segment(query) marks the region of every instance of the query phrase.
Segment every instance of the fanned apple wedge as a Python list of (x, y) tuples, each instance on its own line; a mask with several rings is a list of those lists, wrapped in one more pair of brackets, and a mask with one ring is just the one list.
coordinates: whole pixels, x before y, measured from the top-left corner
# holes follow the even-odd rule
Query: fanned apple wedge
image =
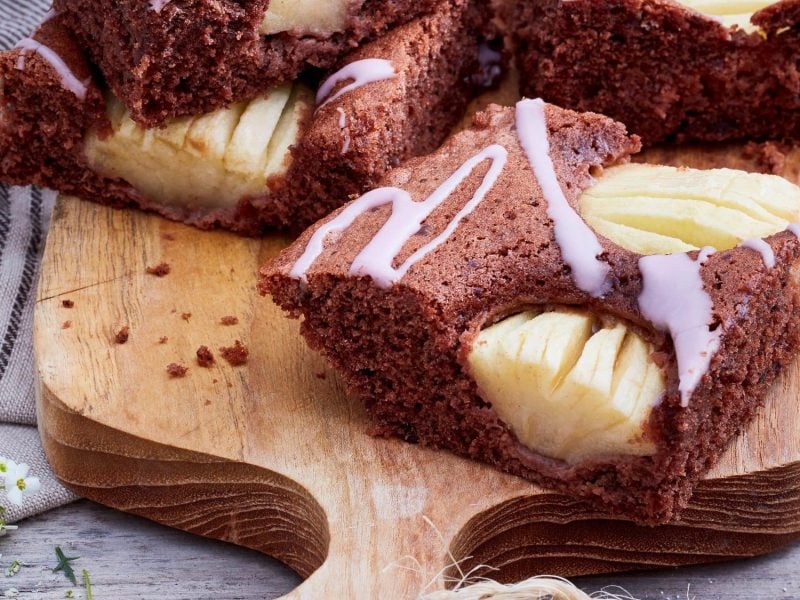
[(754, 13), (775, 2), (772, 0), (682, 0), (682, 4), (704, 14), (716, 17), (723, 24), (730, 27), (735, 25), (748, 32), (757, 30), (750, 20)]
[[(570, 308), (520, 313), (483, 329), (473, 344), (468, 363), (481, 393), (524, 445), (545, 455), (574, 464), (611, 455), (649, 455), (656, 451), (655, 445), (647, 439), (647, 419), (665, 391), (664, 375), (652, 359), (653, 346), (625, 324)], [(725, 169), (699, 170), (638, 164), (629, 164), (607, 169), (579, 199), (580, 212), (593, 229), (624, 248), (645, 255), (685, 252), (709, 245), (724, 251), (752, 238), (764, 238), (787, 228), (792, 222), (800, 222), (800, 189), (783, 178)]]
[(474, 343), (468, 362), (482, 394), (525, 445), (551, 457), (577, 463), (587, 458), (617, 454), (647, 455), (655, 451), (654, 445), (644, 438), (644, 426), (651, 408), (664, 392), (663, 374), (649, 358), (653, 348), (636, 334), (620, 323), (603, 323), (589, 314), (569, 309), (560, 309), (539, 314), (529, 312), (514, 316), (484, 330)]
[(350, 2), (346, 0), (271, 0), (260, 29), (261, 35), (271, 35), (284, 32), (301, 35), (316, 35), (324, 37), (343, 30), (346, 26)]
[(593, 229), (626, 249), (642, 254), (663, 254), (688, 251), (710, 245), (720, 251), (732, 248), (749, 238), (762, 238), (786, 229), (791, 223), (800, 221), (800, 189), (784, 178), (772, 175), (755, 174), (729, 169), (702, 170), (642, 164), (628, 164), (607, 169), (593, 187), (584, 192), (579, 201), (581, 215)]
[(286, 84), (271, 90), (246, 103), (241, 103), (201, 116), (176, 119), (159, 129), (143, 129), (133, 121), (124, 106), (114, 97), (108, 99), (108, 114), (113, 130), (110, 136), (102, 137), (92, 130), (86, 137), (86, 153), (91, 167), (106, 176), (124, 179), (146, 195), (168, 205), (210, 209), (231, 207), (244, 197), (266, 194), (268, 178), (284, 173), (289, 165), (289, 148), (298, 140), (302, 118), (314, 107), (313, 92), (301, 84)]

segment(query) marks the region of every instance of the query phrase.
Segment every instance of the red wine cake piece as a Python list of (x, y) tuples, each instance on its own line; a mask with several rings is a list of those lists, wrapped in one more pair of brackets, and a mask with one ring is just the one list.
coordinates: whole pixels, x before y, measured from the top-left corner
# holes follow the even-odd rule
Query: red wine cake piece
[(64, 15), (51, 15), (33, 35), (0, 57), (0, 181), (17, 184), (34, 183), (113, 206), (135, 206), (204, 228), (222, 227), (254, 236), (271, 227), (300, 232), (352, 196), (373, 187), (383, 174), (402, 160), (434, 150), (460, 120), (470, 100), (487, 85), (503, 56), (485, 41), (492, 33), (490, 8), (478, 0), (461, 0), (443, 5), (433, 13), (399, 27), (345, 58), (321, 82), (305, 78), (276, 86), (248, 100), (206, 114), (169, 120), (164, 126), (146, 129), (133, 120), (131, 111), (94, 76), (92, 66), (64, 25)]
[(628, 163), (641, 144), (623, 125), (599, 114), (571, 112), (537, 100), (523, 100), (514, 108), (493, 106), (476, 116), (473, 125), (427, 157), (413, 159), (388, 174), (382, 184), (316, 224), (261, 272), (260, 289), (302, 323), (302, 332), (311, 347), (323, 353), (364, 400), (373, 419), (375, 433), (452, 451), (590, 502), (605, 513), (651, 524), (668, 522), (686, 506), (693, 487), (758, 410), (771, 383), (795, 355), (800, 341), (800, 226), (800, 188), (779, 177), (722, 169), (704, 171)]
[(295, 79), (308, 68), (329, 69), (358, 45), (379, 37), (394, 27), (431, 13), (451, 2), (442, 0), (55, 0), (54, 6), (98, 66), (113, 93), (127, 105), (135, 122), (147, 126), (161, 124), (171, 118), (210, 112), (234, 102), (245, 100), (277, 84)]
[(796, 75), (800, 52), (800, 0), (752, 0), (731, 2), (727, 0), (543, 0), (535, 2), (505, 2), (502, 9), (515, 47), (516, 62), (521, 72), (522, 92), (571, 109), (601, 112), (626, 124), (631, 131), (641, 136), (645, 145), (668, 141), (722, 141), (744, 139), (769, 139), (800, 140), (800, 80)]

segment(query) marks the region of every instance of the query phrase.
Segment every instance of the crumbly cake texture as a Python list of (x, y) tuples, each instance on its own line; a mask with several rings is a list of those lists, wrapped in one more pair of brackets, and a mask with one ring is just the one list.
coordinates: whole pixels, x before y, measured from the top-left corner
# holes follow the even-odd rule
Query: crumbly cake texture
[(734, 31), (708, 17), (670, 0), (616, 0), (599, 2), (591, 0), (543, 0), (539, 2), (507, 2), (501, 10), (511, 33), (524, 93), (572, 109), (600, 112), (623, 122), (648, 145), (666, 141), (720, 141), (742, 139), (773, 139), (800, 140), (800, 82), (795, 73), (800, 54), (800, 0), (781, 0), (754, 14), (752, 20), (765, 34)]
[(438, 6), (446, 3), (441, 0), (360, 0), (351, 3), (346, 31), (327, 38), (310, 36), (296, 37), (288, 32), (264, 37), (258, 32), (270, 0), (169, 0), (157, 11), (148, 0), (56, 0), (53, 7), (64, 15), (66, 25), (76, 33), (114, 92), (131, 109), (134, 120), (148, 126), (159, 124), (171, 117), (202, 114), (236, 101), (246, 99), (278, 83), (294, 79), (310, 67), (326, 70), (358, 45), (380, 36), (395, 26), (432, 12)]
[[(255, 203), (267, 222), (285, 224), (298, 233), (340, 206), (342, 202), (376, 185), (386, 172), (410, 157), (423, 155), (437, 148), (463, 117), (470, 100), (494, 81), (486, 70), (498, 65), (479, 61), (481, 40), (491, 40), (495, 35), (490, 4), (480, 1), (455, 0), (446, 4), (433, 15), (416, 20), (348, 56), (346, 64), (375, 57), (391, 61), (398, 76), (367, 85), (327, 102), (317, 110), (311, 126), (292, 151), (293, 161), (281, 187), (266, 204)], [(332, 94), (342, 87), (345, 82), (335, 87)], [(319, 199), (309, 204), (307, 198)]]
[(33, 183), (116, 207), (136, 207), (205, 229), (220, 227), (248, 235), (259, 235), (272, 228), (299, 232), (347, 200), (349, 195), (361, 193), (402, 160), (434, 149), (461, 118), (471, 98), (487, 83), (479, 56), (480, 43), (494, 34), (491, 24), (491, 7), (474, 0), (461, 0), (444, 4), (434, 13), (397, 28), (343, 60), (335, 69), (368, 57), (391, 60), (397, 74), (393, 78), (361, 86), (320, 107), (304, 119), (299, 142), (292, 150), (292, 163), (286, 176), (270, 178), (264, 196), (243, 198), (235, 207), (202, 211), (160, 204), (157, 198), (148, 198), (123, 180), (104, 177), (89, 168), (84, 151), (84, 138), (91, 128), (110, 133), (103, 90), (87, 57), (65, 26), (63, 14), (44, 23), (33, 37), (55, 51), (75, 76), (87, 85), (84, 99), (67, 89), (52, 66), (36, 52), (25, 52), (24, 69), (18, 68), (23, 52), (19, 48), (0, 54), (0, 78), (4, 83), (0, 97), (0, 181), (22, 185)]
[[(721, 328), (720, 346), (686, 407), (682, 407), (676, 355), (669, 335), (658, 330), (642, 316), (638, 302), (644, 286), (636, 255), (601, 237), (602, 259), (610, 268), (611, 290), (599, 298), (580, 290), (556, 243), (545, 197), (518, 140), (514, 109), (494, 106), (477, 115), (472, 128), (454, 137), (430, 157), (414, 159), (390, 173), (382, 184), (403, 188), (417, 201), (424, 199), (475, 154), (495, 143), (508, 151), (507, 164), (481, 203), (459, 224), (445, 242), (416, 263), (396, 282), (385, 288), (367, 276), (350, 274), (353, 262), (390, 216), (390, 205), (363, 212), (348, 229), (328, 236), (321, 252), (301, 278), (293, 271), (316, 231), (345, 212), (349, 204), (308, 231), (261, 272), (260, 291), (271, 296), (290, 316), (303, 319), (302, 332), (311, 347), (323, 353), (363, 398), (374, 421), (374, 433), (441, 448), (485, 462), (542, 485), (583, 498), (605, 513), (651, 524), (668, 522), (686, 506), (693, 487), (758, 410), (772, 381), (794, 355), (800, 341), (800, 299), (795, 264), (800, 256), (800, 243), (788, 231), (767, 239), (777, 258), (777, 267), (766, 269), (759, 254), (742, 248), (713, 254), (700, 270), (703, 286), (713, 302), (713, 328)], [(541, 455), (522, 445), (479, 393), (465, 361), (473, 341), (483, 326), (535, 306), (573, 306), (623, 321), (656, 347), (654, 357), (665, 371), (667, 393), (648, 420), (647, 433), (657, 446), (656, 455), (646, 457), (611, 457), (570, 465)], [(574, 208), (598, 168), (624, 162), (640, 147), (638, 139), (627, 135), (624, 126), (598, 114), (577, 113), (546, 105), (545, 115), (555, 173), (569, 204)], [(473, 196), (490, 168), (484, 160), (404, 244), (392, 264), (396, 267), (440, 234)]]

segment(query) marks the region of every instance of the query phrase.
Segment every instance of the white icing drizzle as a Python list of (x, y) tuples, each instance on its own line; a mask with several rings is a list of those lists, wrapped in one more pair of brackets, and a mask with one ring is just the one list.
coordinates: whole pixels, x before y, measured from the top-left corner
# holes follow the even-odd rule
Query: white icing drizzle
[(54, 9), (50, 9), (50, 10), (46, 12), (42, 19), (40, 23), (39, 28), (43, 25), (59, 15), (59, 13)]
[(707, 246), (700, 251), (695, 261), (687, 253), (645, 256), (639, 259), (639, 266), (643, 279), (643, 290), (638, 300), (642, 315), (657, 327), (670, 333), (677, 358), (682, 407), (687, 407), (692, 394), (709, 367), (712, 356), (719, 348), (721, 328), (711, 331), (710, 326), (713, 319), (713, 301), (704, 288), (700, 268), (716, 250)]
[(150, 6), (152, 10), (158, 13), (162, 11), (163, 7), (171, 1), (169, 0), (150, 0)]
[(787, 231), (788, 231), (794, 235), (799, 239), (800, 239), (800, 223), (793, 223), (788, 226)]
[(776, 263), (774, 251), (768, 243), (762, 239), (752, 238), (743, 241), (740, 245), (740, 247), (753, 250), (760, 253), (765, 266), (769, 269), (773, 268)]
[(64, 61), (55, 51), (41, 43), (31, 38), (24, 38), (14, 47), (22, 50), (23, 52), (17, 61), (16, 68), (23, 71), (25, 67), (24, 53), (27, 51), (37, 53), (53, 67), (58, 74), (64, 88), (70, 91), (82, 100), (86, 97), (88, 81), (83, 82), (78, 79), (69, 67)]
[[(392, 205), (391, 215), (378, 232), (356, 257), (350, 268), (350, 274), (356, 276), (370, 276), (377, 286), (385, 288), (400, 280), (411, 267), (437, 248), (451, 236), (463, 219), (477, 208), (494, 185), (507, 161), (508, 151), (495, 143), (469, 159), (424, 201), (415, 202), (406, 190), (390, 187), (380, 188), (369, 192), (343, 209), (335, 218), (321, 226), (311, 238), (303, 254), (290, 271), (290, 277), (306, 281), (308, 270), (323, 251), (325, 239), (331, 234), (341, 232), (350, 227), (357, 218), (368, 211), (388, 204)], [(403, 263), (396, 268), (392, 266), (394, 259), (413, 235), (419, 232), (425, 219), (450, 196), (474, 170), (480, 163), (491, 159), (491, 165), (482, 182), (472, 197), (438, 236), (418, 249)]]
[(342, 149), (341, 154), (344, 155), (348, 153), (351, 145), (351, 138), (349, 130), (347, 127), (347, 117), (345, 112), (343, 108), (339, 107), (338, 106), (337, 111), (339, 114), (339, 118), (338, 125), (344, 136), (344, 140)]
[[(336, 99), (344, 94), (370, 83), (391, 79), (396, 76), (396, 72), (390, 60), (371, 58), (353, 62), (347, 65), (329, 77), (322, 85), (317, 94), (316, 100), (318, 105), (323, 105)], [(331, 96), (331, 92), (338, 83), (353, 79), (352, 83), (345, 86)]]
[(532, 100), (526, 99), (516, 104), (516, 121), (519, 138), (548, 206), (547, 213), (554, 225), (554, 236), (560, 248), (564, 262), (571, 268), (575, 282), (579, 289), (595, 297), (600, 297), (610, 290), (609, 265), (598, 258), (603, 249), (593, 231), (569, 204), (559, 183), (551, 157), (548, 131), (544, 109), (545, 105), (541, 99)]

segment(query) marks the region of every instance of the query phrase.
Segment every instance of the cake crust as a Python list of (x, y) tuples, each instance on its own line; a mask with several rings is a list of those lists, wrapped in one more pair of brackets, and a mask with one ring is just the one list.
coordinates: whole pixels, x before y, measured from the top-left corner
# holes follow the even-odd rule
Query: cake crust
[[(602, 259), (610, 268), (610, 290), (599, 298), (579, 288), (554, 239), (553, 223), (545, 211), (546, 201), (517, 138), (513, 109), (494, 107), (477, 116), (473, 128), (449, 140), (440, 150), (425, 159), (414, 159), (389, 174), (382, 184), (401, 188), (420, 202), (479, 150), (497, 143), (508, 151), (508, 162), (489, 193), (444, 242), (388, 287), (352, 271), (354, 262), (392, 212), (388, 205), (364, 212), (348, 229), (331, 234), (303, 278), (298, 276), (298, 260), (306, 254), (316, 232), (341, 216), (347, 206), (311, 229), (262, 271), (260, 288), (294, 317), (303, 317), (302, 331), (311, 347), (322, 352), (363, 398), (374, 420), (374, 434), (394, 436), (477, 459), (534, 482), (589, 500), (606, 513), (652, 524), (668, 522), (685, 507), (696, 482), (718, 459), (729, 442), (754, 415), (776, 375), (787, 365), (800, 343), (799, 292), (796, 272), (800, 249), (796, 236), (786, 231), (766, 239), (777, 259), (776, 268), (766, 269), (759, 254), (742, 247), (712, 255), (699, 271), (714, 308), (712, 328), (721, 328), (720, 346), (686, 407), (682, 404), (675, 348), (669, 335), (653, 326), (642, 314), (638, 301), (644, 287), (638, 256), (601, 237)], [(550, 306), (576, 307), (626, 323), (655, 347), (654, 358), (666, 373), (666, 395), (652, 413), (645, 431), (658, 447), (655, 455), (608, 457), (572, 465), (541, 455), (522, 445), (480, 394), (465, 359), (480, 328), (513, 313)], [(627, 160), (639, 147), (638, 139), (627, 135), (623, 126), (599, 115), (576, 113), (549, 106), (545, 109), (554, 169), (568, 202), (574, 207), (598, 170)], [(487, 162), (469, 177), (403, 246), (393, 262), (395, 268), (436, 237), (470, 199), (490, 168)]]

